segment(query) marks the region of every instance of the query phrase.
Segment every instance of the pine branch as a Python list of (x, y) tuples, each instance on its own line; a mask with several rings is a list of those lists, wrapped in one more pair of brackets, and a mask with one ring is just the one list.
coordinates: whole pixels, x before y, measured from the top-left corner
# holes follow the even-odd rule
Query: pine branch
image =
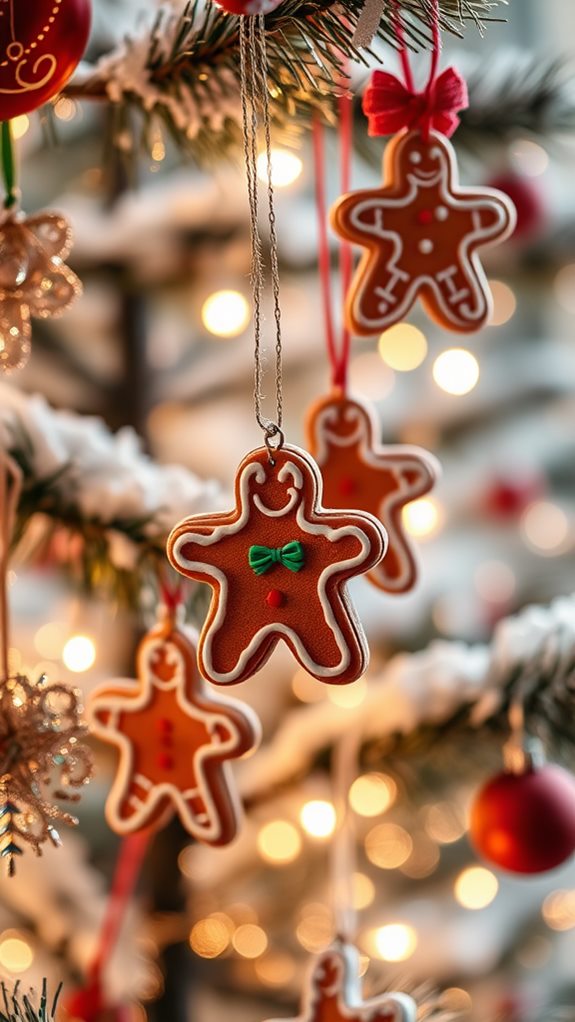
[(52, 1003), (49, 1005), (46, 979), (42, 985), (42, 990), (39, 1004), (37, 1008), (29, 995), (20, 995), (19, 983), (15, 984), (13, 991), (9, 992), (5, 984), (1, 983), (0, 1016), (0, 1022), (55, 1022), (55, 1018), (61, 987), (57, 991)]
[[(141, 142), (149, 149), (155, 122), (159, 121), (178, 148), (202, 163), (230, 155), (237, 149), (240, 139), (239, 19), (224, 13), (211, 3), (205, 8), (200, 0), (189, 0), (181, 14), (175, 14), (171, 5), (161, 8), (152, 26), (103, 58), (89, 77), (68, 86), (65, 93), (71, 98), (109, 100), (117, 109), (116, 141), (135, 150)], [(351, 40), (364, 0), (343, 0), (335, 5), (325, 0), (286, 0), (266, 17), (271, 113), (275, 129), (290, 138), (318, 115), (329, 122), (334, 119), (334, 102), (344, 80), (347, 60), (365, 61), (364, 55), (353, 46)], [(472, 21), (479, 30), (505, 0), (440, 0), (442, 30), (461, 36), (466, 21)], [(429, 0), (400, 0), (400, 16), (407, 45), (415, 49), (431, 45), (432, 6)], [(390, 0), (385, 1), (379, 32), (380, 38), (396, 48), (398, 44), (396, 5)], [(140, 138), (135, 139), (132, 113), (140, 114)]]

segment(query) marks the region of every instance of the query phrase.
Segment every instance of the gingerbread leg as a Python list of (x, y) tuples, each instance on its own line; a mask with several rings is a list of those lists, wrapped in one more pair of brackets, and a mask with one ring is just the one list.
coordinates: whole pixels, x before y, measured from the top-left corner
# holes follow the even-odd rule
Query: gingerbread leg
[(436, 316), (443, 323), (451, 324), (456, 330), (473, 331), (479, 328), (487, 317), (489, 310), (489, 301), (485, 290), (478, 279), (471, 272), (465, 272), (464, 268), (456, 264), (452, 264), (435, 276), (436, 293), (432, 302)]
[(337, 620), (329, 623), (318, 618), (312, 618), (311, 613), (309, 626), (299, 631), (297, 642), (287, 639), (298, 661), (310, 674), (322, 682), (342, 684), (356, 680), (365, 668), (367, 657), (366, 651), (356, 635), (355, 628), (350, 625), (343, 603)]
[(128, 822), (137, 818), (141, 826), (141, 819), (146, 817), (148, 813), (147, 803), (154, 784), (149, 779), (137, 773), (132, 779), (124, 796), (118, 800), (116, 805), (110, 807), (111, 812), (116, 813), (119, 819), (124, 823)]

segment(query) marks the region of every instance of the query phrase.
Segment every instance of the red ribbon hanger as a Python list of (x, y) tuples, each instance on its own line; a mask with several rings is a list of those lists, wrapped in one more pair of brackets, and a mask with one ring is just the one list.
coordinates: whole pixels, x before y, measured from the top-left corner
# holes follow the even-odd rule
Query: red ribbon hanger
[[(324, 128), (320, 120), (315, 120), (313, 127), (313, 144), (315, 171), (315, 191), (318, 227), (319, 265), (327, 349), (331, 368), (331, 383), (345, 392), (347, 388), (351, 335), (347, 327), (343, 326), (338, 347), (334, 322), (331, 283), (331, 258), (327, 225), (328, 221), (326, 194)], [(350, 190), (353, 126), (353, 111), (351, 95), (342, 95), (339, 100), (340, 180), (342, 194)], [(339, 256), (343, 295), (347, 293), (350, 287), (353, 267), (352, 247), (348, 242), (340, 244)]]
[(397, 33), (401, 43), (400, 54), (404, 82), (394, 75), (384, 71), (374, 71), (369, 85), (364, 94), (362, 108), (368, 119), (368, 135), (373, 136), (392, 135), (403, 129), (420, 129), (424, 138), (428, 138), (431, 130), (436, 130), (449, 137), (453, 134), (459, 123), (458, 113), (469, 105), (466, 81), (454, 67), (447, 68), (438, 76), (437, 72), (441, 50), (441, 38), (439, 22), (439, 0), (433, 0), (433, 46), (429, 78), (424, 90), (418, 91), (415, 86), (397, 0), (395, 0), (395, 17)]

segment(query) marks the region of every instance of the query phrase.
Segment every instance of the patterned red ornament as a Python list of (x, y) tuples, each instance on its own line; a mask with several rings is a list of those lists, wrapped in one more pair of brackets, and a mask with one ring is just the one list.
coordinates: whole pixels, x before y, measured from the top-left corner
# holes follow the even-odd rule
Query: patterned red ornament
[(513, 237), (522, 240), (531, 238), (541, 232), (545, 225), (547, 211), (545, 199), (541, 187), (532, 179), (510, 171), (501, 174), (488, 182), (489, 187), (504, 193), (509, 197), (516, 209), (517, 219)]
[(477, 795), (472, 806), (470, 825), (470, 837), (479, 854), (491, 863), (513, 873), (536, 874), (555, 868), (568, 859), (575, 851), (575, 778), (565, 770), (555, 765), (548, 764), (538, 768), (530, 768), (520, 773), (502, 772), (486, 784)]
[(252, 15), (267, 14), (276, 9), (283, 0), (216, 0), (216, 5), (224, 11), (228, 13), (240, 16), (243, 15)]
[(87, 43), (91, 21), (91, 0), (36, 0), (32, 3), (23, 3), (19, 0), (0, 0), (0, 118), (5, 121), (38, 108), (58, 93), (71, 75), (82, 57)]
[[(391, 992), (364, 1002), (361, 998), (359, 975), (359, 957), (354, 947), (338, 944), (327, 951), (316, 960), (310, 978), (301, 1014), (290, 1022), (415, 1022), (416, 1008), (414, 1000), (407, 994)], [(276, 1019), (269, 1022), (281, 1022)]]

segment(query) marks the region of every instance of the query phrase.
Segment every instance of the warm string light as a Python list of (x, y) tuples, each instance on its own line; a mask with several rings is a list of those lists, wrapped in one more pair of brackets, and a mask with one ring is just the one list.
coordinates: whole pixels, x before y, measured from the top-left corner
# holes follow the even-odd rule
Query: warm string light
[(92, 639), (84, 635), (76, 635), (68, 639), (62, 651), (62, 660), (66, 668), (75, 673), (82, 673), (87, 671), (94, 665), (96, 658), (96, 648)]
[(454, 348), (443, 351), (435, 360), (433, 366), (433, 377), (438, 387), (452, 396), (464, 396), (474, 389), (479, 379), (480, 372), (477, 360), (473, 354), (466, 349), (460, 348)]
[(0, 937), (0, 965), (12, 973), (19, 973), (27, 971), (30, 967), (34, 959), (34, 953), (28, 942), (17, 931), (9, 930), (3, 933)]
[(351, 684), (343, 686), (327, 686), (327, 697), (329, 701), (335, 705), (345, 709), (352, 709), (361, 705), (364, 701), (367, 695), (368, 689), (368, 685), (365, 677), (362, 677), (355, 682)]
[(464, 869), (455, 880), (454, 890), (455, 898), (462, 907), (471, 910), (479, 910), (485, 908), (493, 902), (498, 892), (499, 884), (495, 874), (483, 867), (475, 866)]
[(396, 869), (405, 863), (409, 858), (413, 850), (413, 840), (407, 831), (396, 823), (385, 823), (375, 826), (365, 837), (365, 852), (372, 864), (382, 869)]
[(238, 291), (230, 290), (220, 290), (210, 295), (205, 301), (201, 310), (201, 317), (204, 326), (209, 333), (218, 338), (227, 339), (239, 336), (247, 327), (251, 318), (250, 306), (245, 296)]
[[(278, 188), (289, 187), (300, 177), (303, 171), (303, 162), (297, 154), (288, 150), (273, 147), (271, 151), (271, 178), (273, 186)], [(257, 172), (259, 180), (267, 184), (268, 178), (267, 153), (261, 152), (257, 160)]]
[(302, 840), (298, 829), (290, 822), (286, 820), (275, 820), (264, 824), (258, 833), (257, 842), (258, 850), (264, 861), (277, 866), (286, 865), (294, 861), (299, 855), (302, 849)]
[(402, 923), (392, 923), (380, 927), (372, 932), (370, 942), (373, 946), (375, 955), (382, 960), (390, 962), (400, 962), (409, 959), (416, 950), (418, 943), (417, 931), (410, 925)]
[(308, 835), (316, 839), (325, 840), (332, 836), (336, 828), (337, 818), (335, 808), (331, 802), (323, 800), (312, 800), (304, 804), (300, 812), (300, 822), (303, 828)]
[(542, 916), (547, 925), (552, 929), (558, 931), (567, 931), (575, 928), (575, 890), (557, 890), (550, 893), (545, 899), (542, 906)]
[(520, 520), (520, 530), (523, 538), (527, 545), (536, 552), (544, 556), (557, 556), (565, 551), (569, 539), (570, 527), (569, 520), (562, 509), (549, 501), (535, 501), (528, 506), (523, 513)]
[(510, 286), (504, 282), (497, 280), (490, 280), (489, 284), (493, 300), (493, 309), (489, 321), (489, 325), (495, 327), (501, 326), (508, 322), (513, 316), (517, 307), (517, 300), (515, 294)]
[(379, 773), (370, 773), (359, 776), (352, 784), (349, 791), (349, 803), (355, 813), (364, 817), (371, 817), (380, 816), (392, 806), (397, 796), (397, 785), (393, 778), (387, 775)]
[(402, 372), (412, 371), (420, 366), (426, 358), (428, 347), (427, 340), (423, 332), (413, 325), (406, 323), (397, 323), (380, 335), (378, 346), (379, 354), (382, 360), (392, 369)]
[(404, 526), (407, 532), (414, 537), (421, 539), (436, 534), (442, 526), (444, 514), (442, 508), (436, 497), (422, 497), (406, 505), (402, 510), (402, 517)]
[(548, 168), (550, 162), (548, 153), (540, 144), (529, 139), (518, 139), (510, 148), (509, 152), (514, 169), (529, 177), (537, 177), (543, 175)]

